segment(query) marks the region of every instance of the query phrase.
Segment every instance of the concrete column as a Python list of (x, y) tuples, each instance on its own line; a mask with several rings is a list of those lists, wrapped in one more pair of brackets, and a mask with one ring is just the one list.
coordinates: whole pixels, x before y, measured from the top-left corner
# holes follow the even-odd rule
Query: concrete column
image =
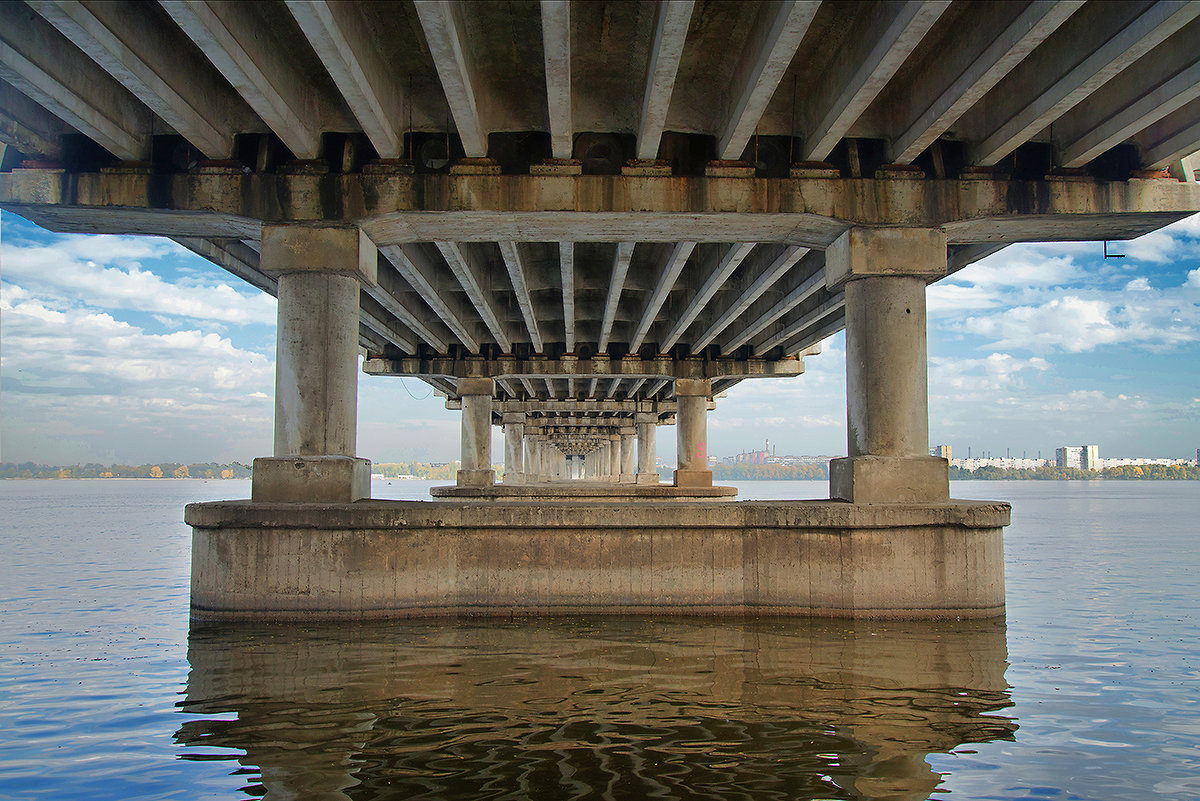
[(273, 457), (255, 459), (252, 484), (252, 501), (347, 503), (370, 495), (370, 462), (355, 457), (358, 359), (359, 287), (376, 281), (377, 249), (359, 229), (297, 225), (263, 226), (260, 268), (277, 279), (277, 332), (274, 446)]
[(538, 448), (542, 437), (536, 433), (530, 433), (528, 428), (524, 438), (525, 444), (525, 479), (526, 483), (535, 483), (542, 480), (538, 467)]
[(707, 379), (675, 379), (675, 390), (677, 405), (677, 469), (675, 473), (675, 486), (686, 487), (712, 487), (712, 472), (708, 468), (707, 433), (706, 419), (707, 409), (707, 398), (711, 393), (711, 382)]
[(948, 500), (948, 461), (928, 455), (928, 419), (925, 293), (926, 282), (946, 273), (945, 234), (934, 229), (850, 229), (827, 250), (827, 282), (834, 287), (844, 287), (846, 302), (846, 345), (848, 429), (848, 457), (831, 461), (831, 497), (856, 503), (922, 503)]
[(622, 443), (620, 434), (615, 432), (609, 436), (610, 447), (609, 480), (614, 483), (619, 482), (622, 469), (622, 454), (621, 447)]
[(503, 420), (505, 439), (505, 467), (503, 483), (508, 484), (525, 484), (524, 447), (525, 414), (504, 414)]
[(462, 399), (461, 452), (461, 462), (457, 477), (457, 486), (492, 486), (495, 482), (494, 472), (491, 467), (491, 433), (492, 399), (494, 391), (494, 380), (489, 378), (462, 378), (457, 381), (457, 389)]
[(644, 485), (656, 485), (661, 482), (656, 467), (656, 436), (658, 425), (658, 414), (650, 414), (640, 413), (635, 416), (637, 430), (638, 446), (636, 483)]
[(634, 426), (624, 426), (619, 430), (621, 441), (621, 458), (620, 483), (627, 484), (636, 483), (637, 455), (635, 451), (636, 435), (636, 430)]

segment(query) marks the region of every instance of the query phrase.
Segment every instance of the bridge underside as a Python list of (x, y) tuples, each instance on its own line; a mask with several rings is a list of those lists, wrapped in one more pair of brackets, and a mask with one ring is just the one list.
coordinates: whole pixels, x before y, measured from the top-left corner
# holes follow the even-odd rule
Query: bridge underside
[[(279, 299), (274, 455), (256, 459), (251, 501), (194, 506), (193, 613), (228, 618), (604, 611), (954, 616), (1003, 612), (1001, 537), (1008, 506), (950, 501), (946, 461), (928, 455), (925, 286), (1015, 241), (1130, 239), (1200, 210), (1191, 153), (1200, 150), (1200, 2), (692, 2), (388, 3), (33, 0), (0, 4), (0, 205), (54, 231), (165, 235)], [(849, 455), (831, 463), (831, 502), (740, 503), (711, 483), (705, 414), (726, 389), (750, 378), (800, 376), (824, 339), (845, 329)], [(457, 485), (420, 504), (370, 501), (369, 464), (355, 454), (358, 357), (367, 376), (421, 378), (463, 414)], [(671, 485), (660, 485), (655, 459), (658, 428), (674, 425), (678, 458)], [(504, 427), (503, 481), (495, 480), (491, 426)]]

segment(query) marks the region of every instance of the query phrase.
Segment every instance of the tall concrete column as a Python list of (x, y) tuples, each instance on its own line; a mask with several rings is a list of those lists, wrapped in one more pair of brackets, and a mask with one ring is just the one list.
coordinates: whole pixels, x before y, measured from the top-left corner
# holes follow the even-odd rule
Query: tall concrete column
[(457, 389), (462, 399), (461, 450), (461, 462), (457, 477), (457, 486), (492, 486), (495, 482), (494, 472), (491, 467), (491, 433), (492, 399), (494, 391), (494, 380), (489, 378), (458, 378)]
[(503, 484), (525, 484), (524, 452), (525, 448), (524, 438), (525, 420), (525, 414), (504, 414), (503, 419), (505, 442), (505, 466)]
[(826, 252), (826, 283), (833, 289), (844, 287), (846, 302), (846, 344), (848, 431), (848, 457), (830, 462), (831, 497), (856, 503), (918, 503), (948, 500), (948, 461), (928, 455), (928, 423), (925, 284), (946, 273), (946, 234), (936, 229), (853, 229), (843, 234)]
[(707, 407), (707, 398), (711, 393), (711, 382), (707, 379), (675, 379), (675, 391), (677, 402), (677, 469), (675, 473), (675, 486), (686, 487), (712, 487), (712, 472), (708, 468), (707, 431), (706, 421)]
[(610, 449), (609, 480), (614, 483), (619, 482), (622, 470), (622, 440), (619, 432), (615, 432), (609, 435)]
[(638, 442), (636, 483), (644, 485), (656, 485), (660, 483), (656, 462), (656, 436), (658, 425), (658, 414), (640, 413), (635, 416)]
[(621, 441), (621, 458), (620, 483), (627, 484), (636, 483), (637, 457), (635, 446), (637, 440), (635, 426), (624, 426), (619, 429)]
[(359, 229), (300, 225), (281, 225), (262, 227), (261, 270), (277, 278), (277, 331), (274, 448), (273, 457), (254, 459), (252, 501), (348, 503), (370, 495), (370, 462), (355, 457), (360, 285), (376, 281), (377, 249)]
[(525, 483), (536, 483), (543, 480), (538, 467), (538, 449), (541, 439), (540, 434), (536, 433), (538, 429), (531, 430), (527, 425), (525, 439)]

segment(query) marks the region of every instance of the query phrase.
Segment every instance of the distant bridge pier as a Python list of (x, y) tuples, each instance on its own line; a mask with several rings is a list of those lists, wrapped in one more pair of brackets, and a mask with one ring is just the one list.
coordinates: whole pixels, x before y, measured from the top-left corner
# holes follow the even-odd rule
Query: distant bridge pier
[(505, 466), (503, 483), (515, 485), (522, 484), (526, 482), (524, 457), (525, 447), (525, 429), (526, 415), (518, 413), (506, 413), (502, 417), (505, 445)]
[(637, 432), (637, 439), (638, 459), (636, 477), (636, 483), (640, 485), (658, 485), (660, 481), (656, 461), (656, 437), (658, 425), (658, 415), (649, 413), (638, 413), (635, 417)]

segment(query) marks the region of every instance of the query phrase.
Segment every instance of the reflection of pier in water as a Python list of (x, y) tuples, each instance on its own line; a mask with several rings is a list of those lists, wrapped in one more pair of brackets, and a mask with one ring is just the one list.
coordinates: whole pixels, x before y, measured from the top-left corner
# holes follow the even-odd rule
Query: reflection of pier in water
[(190, 675), (183, 712), (202, 716), (183, 723), (177, 734), (183, 759), (237, 758), (251, 782), (244, 791), (270, 799), (449, 798), (764, 798), (925, 799), (940, 782), (925, 756), (965, 744), (1012, 738), (1016, 722), (993, 713), (1011, 705), (1004, 677), (1007, 653), (1003, 621), (947, 623), (841, 623), (809, 621), (718, 623), (608, 621), (507, 624), (329, 626), (300, 631), (281, 628), (199, 628), (189, 638)]

